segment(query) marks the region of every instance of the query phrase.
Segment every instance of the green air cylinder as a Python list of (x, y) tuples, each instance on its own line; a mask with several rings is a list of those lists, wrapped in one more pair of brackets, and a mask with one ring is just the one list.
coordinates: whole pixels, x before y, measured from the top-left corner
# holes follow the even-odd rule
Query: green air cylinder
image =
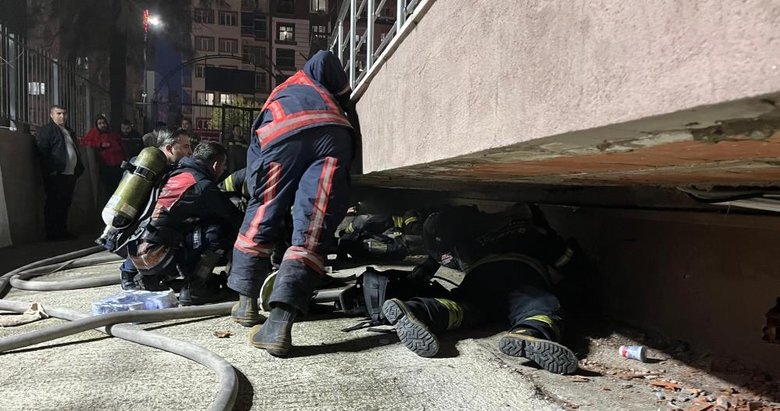
[(139, 212), (145, 207), (158, 176), (165, 171), (167, 164), (167, 159), (163, 152), (155, 147), (145, 147), (135, 159), (135, 170), (131, 173), (125, 173), (117, 188), (102, 211), (102, 219), (107, 226), (119, 229), (129, 226), (137, 217)]

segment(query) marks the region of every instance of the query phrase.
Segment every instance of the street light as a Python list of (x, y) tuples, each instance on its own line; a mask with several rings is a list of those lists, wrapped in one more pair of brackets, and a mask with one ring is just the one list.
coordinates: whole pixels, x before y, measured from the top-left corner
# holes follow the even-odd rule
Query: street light
[(149, 15), (147, 20), (148, 26), (156, 27), (160, 27), (164, 24), (163, 23), (159, 16), (155, 15)]
[(163, 23), (159, 16), (155, 15), (151, 15), (148, 9), (144, 9), (143, 14), (144, 41), (143, 50), (143, 89), (141, 94), (144, 113), (144, 117), (147, 117), (148, 106), (146, 107), (147, 92), (148, 88), (147, 81), (147, 48), (149, 27), (158, 28), (163, 26)]

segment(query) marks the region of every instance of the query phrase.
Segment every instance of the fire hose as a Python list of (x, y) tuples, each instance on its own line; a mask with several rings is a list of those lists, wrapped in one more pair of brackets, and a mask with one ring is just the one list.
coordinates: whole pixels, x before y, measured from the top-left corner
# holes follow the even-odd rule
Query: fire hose
[[(238, 379), (235, 369), (227, 360), (213, 352), (197, 345), (140, 329), (127, 323), (152, 322), (229, 314), (233, 302), (202, 306), (173, 308), (159, 310), (118, 312), (92, 316), (69, 309), (45, 306), (46, 312), (53, 316), (70, 322), (29, 333), (0, 338), (0, 353), (64, 337), (92, 329), (129, 341), (175, 354), (199, 363), (211, 369), (219, 377), (219, 389), (216, 397), (209, 406), (209, 410), (229, 410), (233, 408), (238, 392)], [(2, 299), (12, 287), (26, 290), (45, 291), (78, 289), (118, 284), (118, 274), (52, 281), (34, 281), (30, 278), (62, 270), (88, 266), (115, 261), (119, 261), (119, 257), (111, 255), (93, 255), (105, 250), (100, 246), (95, 246), (38, 261), (16, 269), (0, 277), (0, 310), (22, 313), (30, 307), (30, 303)]]

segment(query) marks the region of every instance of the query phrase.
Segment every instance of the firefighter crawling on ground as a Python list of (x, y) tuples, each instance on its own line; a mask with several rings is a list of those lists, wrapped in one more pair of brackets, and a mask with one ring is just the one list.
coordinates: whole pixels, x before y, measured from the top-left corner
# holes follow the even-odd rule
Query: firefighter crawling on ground
[(501, 320), (509, 323), (509, 331), (499, 340), (499, 348), (504, 354), (530, 359), (549, 372), (571, 375), (577, 368), (577, 358), (570, 349), (561, 344), (562, 320), (560, 303), (550, 290), (556, 279), (574, 268), (572, 261), (573, 251), (547, 224), (540, 215), (535, 218), (523, 218), (513, 212), (498, 214), (483, 213), (474, 207), (459, 206), (431, 214), (423, 224), (423, 239), (430, 258), (414, 269), (408, 276), (423, 283), (429, 281), (444, 261), (453, 260), (466, 275), (461, 284), (449, 293), (432, 296), (423, 295), (403, 300), (392, 297), (383, 303), (382, 312), (387, 321), (394, 325), (401, 341), (409, 350), (423, 357), (434, 357), (440, 349), (437, 334), (450, 330)]

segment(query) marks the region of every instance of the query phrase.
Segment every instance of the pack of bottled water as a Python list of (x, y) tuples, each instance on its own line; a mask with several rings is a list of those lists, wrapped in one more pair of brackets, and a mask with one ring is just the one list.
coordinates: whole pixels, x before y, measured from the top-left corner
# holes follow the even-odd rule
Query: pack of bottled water
[(99, 301), (92, 303), (92, 314), (95, 315), (133, 310), (155, 310), (176, 307), (178, 303), (173, 290), (158, 291), (134, 290), (132, 291), (124, 291), (107, 297)]

